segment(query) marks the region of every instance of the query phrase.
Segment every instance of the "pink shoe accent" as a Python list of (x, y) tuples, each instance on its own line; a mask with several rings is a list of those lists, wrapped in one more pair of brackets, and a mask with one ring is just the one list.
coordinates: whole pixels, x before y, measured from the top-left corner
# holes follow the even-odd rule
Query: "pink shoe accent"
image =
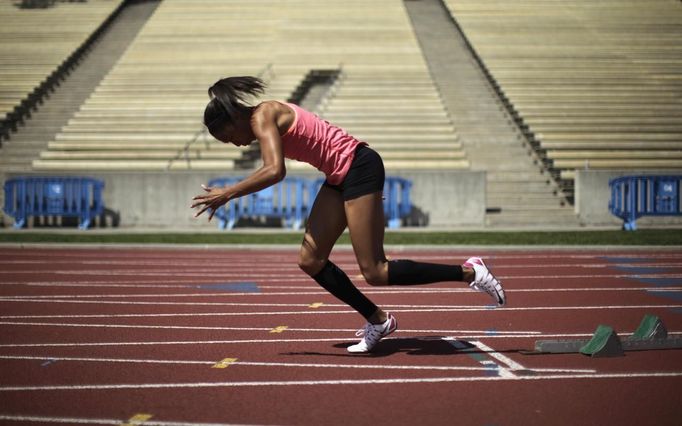
[(475, 275), (475, 279), (469, 284), (471, 288), (488, 293), (496, 302), (498, 306), (503, 306), (506, 302), (506, 296), (500, 281), (495, 278), (495, 277), (487, 267), (481, 258), (477, 257), (470, 257), (463, 265), (464, 267), (473, 268)]

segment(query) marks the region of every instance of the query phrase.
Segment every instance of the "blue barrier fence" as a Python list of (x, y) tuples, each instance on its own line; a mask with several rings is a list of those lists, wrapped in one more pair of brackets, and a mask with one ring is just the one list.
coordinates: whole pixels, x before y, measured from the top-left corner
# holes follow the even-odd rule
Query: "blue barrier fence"
[[(240, 218), (255, 218), (259, 217), (276, 218), (281, 218), (283, 226), (298, 229), (302, 227), (311, 208), (318, 191), (324, 182), (324, 178), (312, 180), (302, 178), (288, 177), (279, 183), (263, 190), (234, 200), (216, 211), (215, 216), (218, 220), (218, 228), (223, 229), (232, 229)], [(387, 177), (384, 189), (384, 210), (389, 228), (397, 228), (401, 226), (401, 221), (411, 213), (412, 207), (410, 197), (411, 181), (398, 177)], [(244, 178), (238, 177), (213, 178), (207, 185), (211, 186), (221, 186), (232, 185)]]
[[(383, 191), (383, 201), (384, 213), (387, 220), (387, 226), (392, 229), (401, 227), (402, 219), (410, 215), (412, 208), (410, 193), (412, 185), (412, 181), (400, 177), (386, 176)], [(312, 183), (311, 194), (311, 198), (314, 198), (325, 180), (324, 177), (316, 180)]]
[(624, 221), (623, 230), (636, 230), (636, 220), (643, 216), (669, 216), (682, 215), (680, 203), (680, 193), (682, 176), (663, 175), (653, 176), (625, 176), (609, 180), (611, 195), (609, 203), (610, 212)]
[[(288, 177), (277, 184), (252, 194), (233, 200), (223, 207), (216, 211), (215, 216), (219, 221), (218, 225), (220, 229), (232, 229), (238, 220), (243, 217), (248, 218), (264, 217), (271, 218), (281, 218), (284, 226), (300, 229), (309, 210), (310, 202), (307, 182), (304, 178)], [(229, 177), (227, 178), (217, 178), (209, 181), (208, 186), (220, 186), (233, 185), (243, 178)]]
[(79, 217), (79, 229), (87, 229), (90, 225), (92, 219), (104, 212), (104, 204), (102, 199), (103, 181), (85, 177), (18, 177), (7, 180), (4, 185), (5, 202), (4, 209), (5, 213), (15, 219), (14, 228), (23, 228), (28, 218), (32, 216), (57, 217)]

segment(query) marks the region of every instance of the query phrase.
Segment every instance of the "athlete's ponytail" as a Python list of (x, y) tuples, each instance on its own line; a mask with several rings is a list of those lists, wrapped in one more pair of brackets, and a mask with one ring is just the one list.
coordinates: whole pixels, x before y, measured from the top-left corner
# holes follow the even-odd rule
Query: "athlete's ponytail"
[(230, 77), (222, 79), (218, 81), (208, 89), (208, 94), (211, 99), (205, 108), (204, 117), (204, 123), (210, 132), (215, 136), (225, 125), (233, 122), (241, 115), (247, 112), (249, 107), (246, 103), (248, 98), (252, 96), (256, 96), (263, 93), (265, 88), (265, 83), (260, 79), (255, 77), (246, 76), (242, 77)]

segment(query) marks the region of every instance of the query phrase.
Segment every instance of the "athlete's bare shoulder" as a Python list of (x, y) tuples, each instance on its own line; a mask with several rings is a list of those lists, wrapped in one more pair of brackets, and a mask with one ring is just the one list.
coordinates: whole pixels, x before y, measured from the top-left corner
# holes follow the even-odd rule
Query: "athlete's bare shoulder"
[(252, 120), (256, 122), (261, 122), (265, 121), (270, 122), (275, 122), (279, 130), (279, 134), (284, 134), (294, 122), (295, 118), (295, 112), (287, 105), (281, 102), (273, 100), (268, 100), (260, 103), (255, 109), (252, 116)]

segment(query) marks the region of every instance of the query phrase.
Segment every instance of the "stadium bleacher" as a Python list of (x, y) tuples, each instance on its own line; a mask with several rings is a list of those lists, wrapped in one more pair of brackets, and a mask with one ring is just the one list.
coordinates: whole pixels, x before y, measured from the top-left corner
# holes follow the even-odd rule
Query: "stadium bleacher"
[(61, 77), (59, 73), (68, 70), (72, 56), (98, 28), (121, 4), (123, 0), (114, 1), (106, 0), (92, 0), (86, 3), (60, 3), (48, 8), (33, 9), (21, 8), (19, 3), (8, 1), (0, 2), (0, 80), (0, 124), (2, 124), (2, 137), (7, 137), (9, 129), (16, 129), (16, 125), (38, 103)]
[[(384, 156), (387, 168), (468, 168), (468, 161), (431, 79), (401, 2), (390, 0), (371, 2), (328, 1), (321, 7), (313, 0), (296, 0), (282, 9), (276, 1), (219, 2), (207, 0), (167, 0), (162, 2), (125, 54), (72, 119), (33, 163), (34, 170), (233, 170), (245, 151), (222, 146), (200, 132), (202, 112), (207, 100), (206, 90), (216, 79), (232, 75), (261, 75), (270, 85), (263, 99), (288, 99), (311, 69), (337, 69), (341, 76), (315, 112), (376, 147)], [(288, 161), (287, 168), (294, 170), (313, 170), (306, 164)], [(426, 149), (424, 155), (414, 156), (414, 143)], [(195, 137), (198, 143), (188, 144)]]
[(620, 0), (560, 2), (555, 0), (526, 0), (511, 2), (497, 1), (447, 0), (446, 5), (492, 79), (494, 84), (554, 173), (570, 188), (576, 169), (605, 169), (632, 170), (682, 169), (682, 46), (679, 42), (682, 38), (682, 6), (679, 2), (663, 0), (646, 1)]

